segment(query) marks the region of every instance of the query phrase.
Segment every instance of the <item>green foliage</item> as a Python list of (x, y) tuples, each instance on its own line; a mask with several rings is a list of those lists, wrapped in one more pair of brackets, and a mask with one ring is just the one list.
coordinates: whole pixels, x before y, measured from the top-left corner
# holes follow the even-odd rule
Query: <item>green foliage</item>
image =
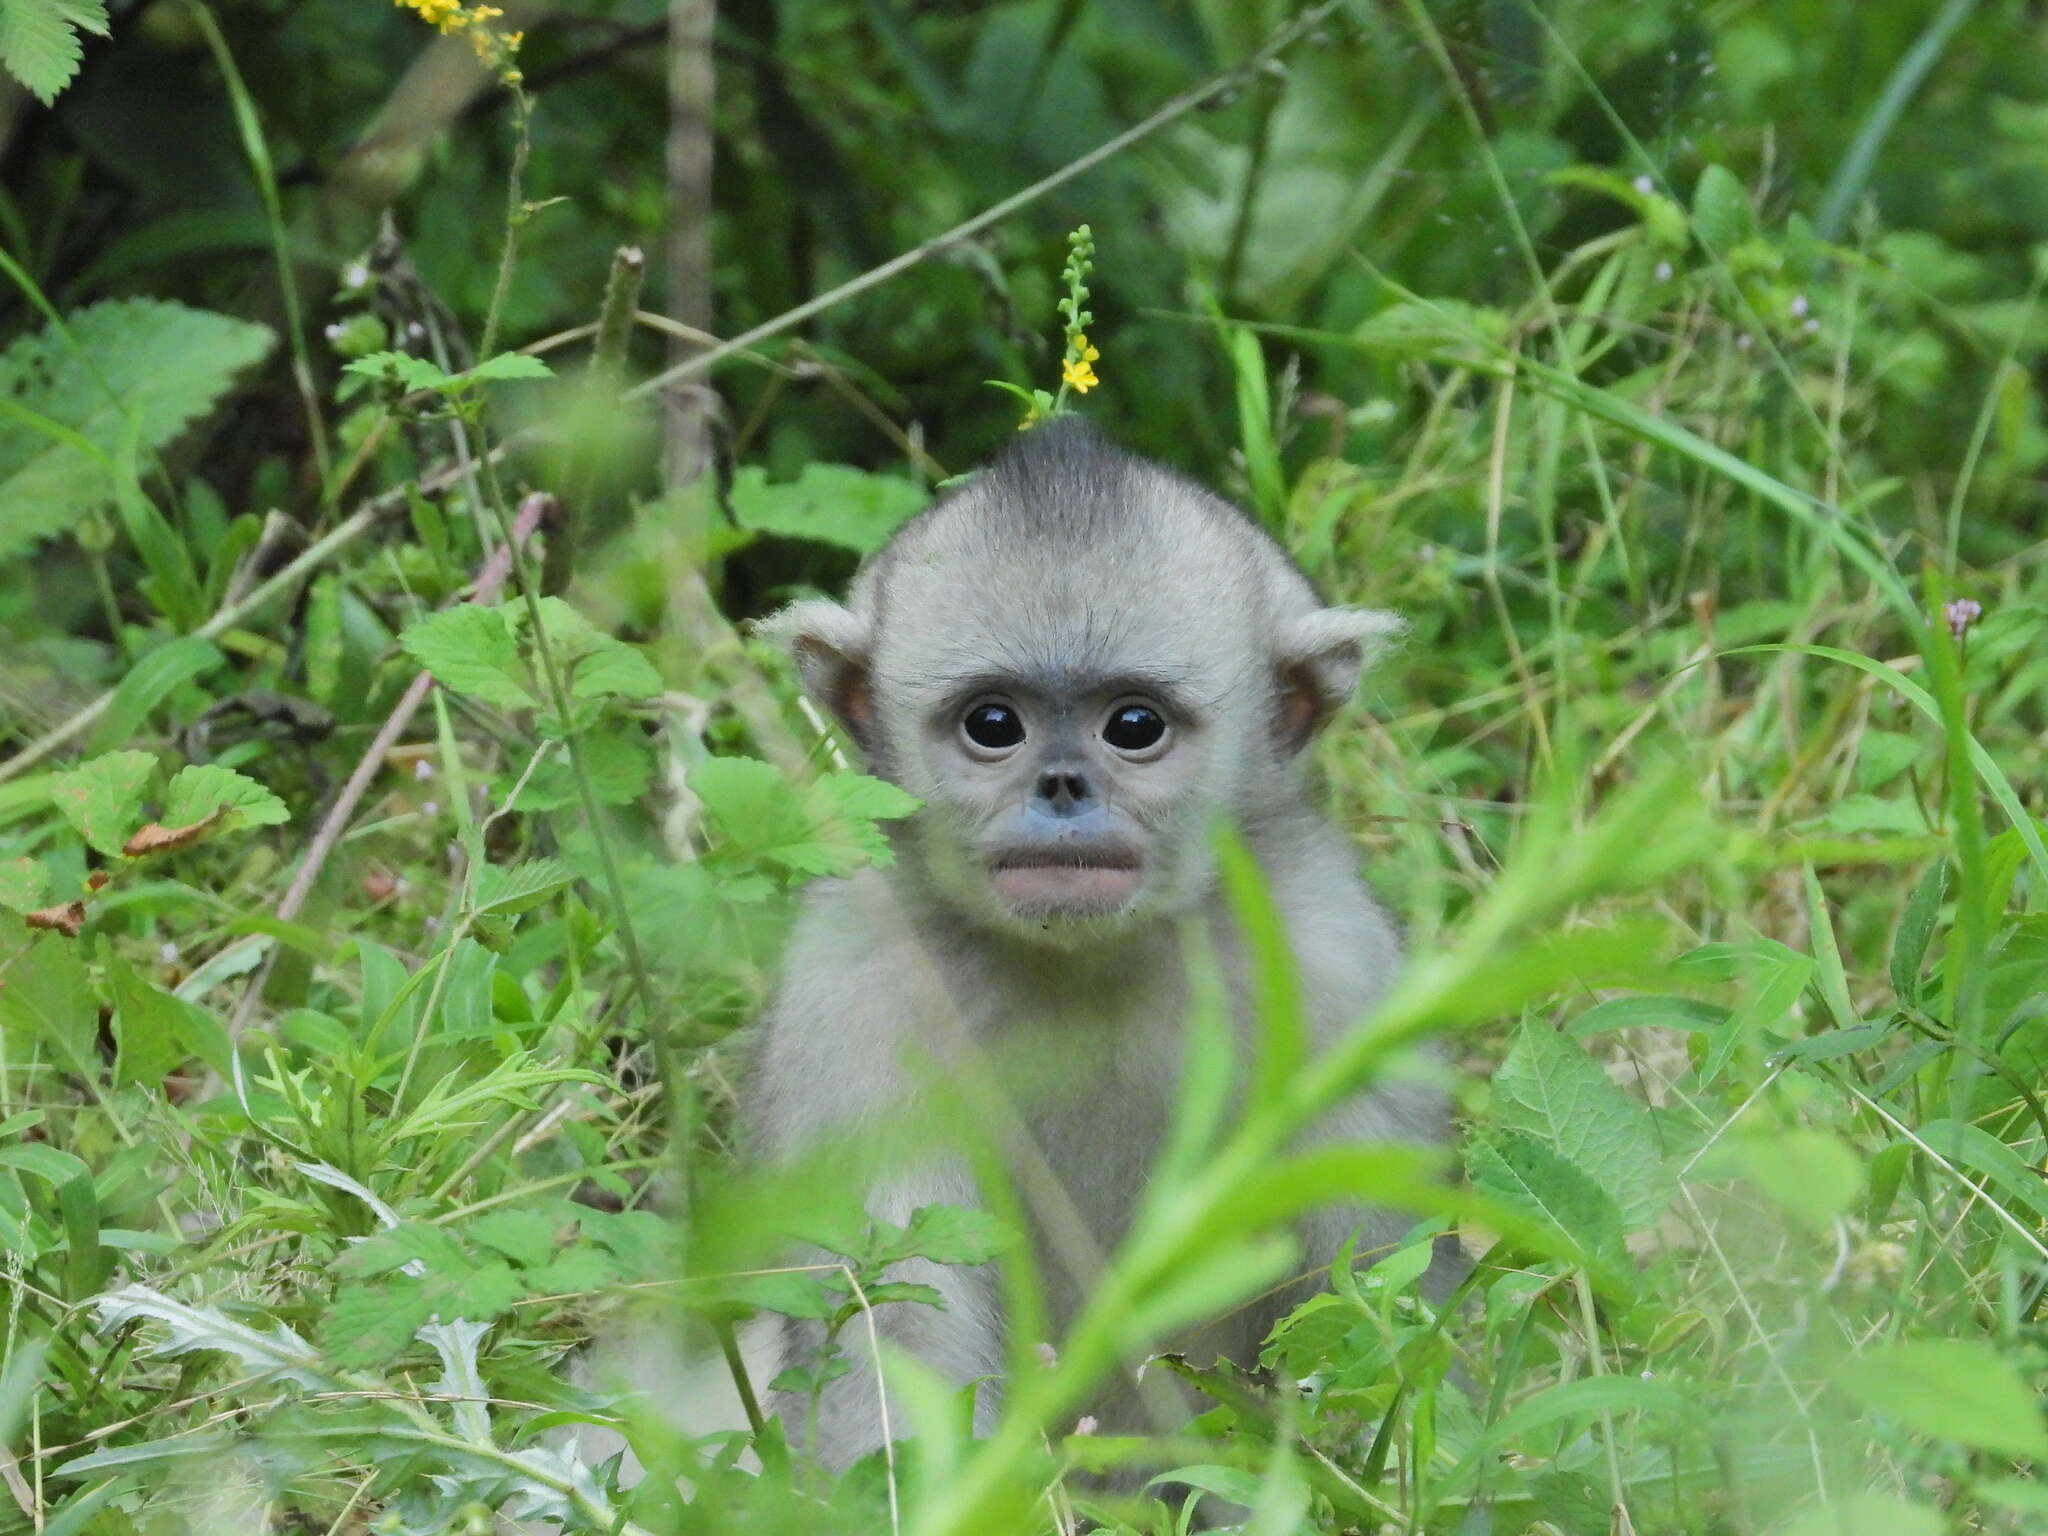
[[(1063, 1529), (1177, 1536), (1237, 1503), (1256, 1532), (1489, 1531), (1505, 1536), (2021, 1536), (2041, 1527), (2048, 1300), (2048, 825), (2048, 569), (2039, 558), (2048, 75), (2028, 7), (1840, 5), (1346, 6), (1077, 179), (1042, 181), (1292, 24), (1281, 4), (880, 6), (833, 0), (717, 8), (707, 152), (717, 195), (681, 190), (661, 8), (572, 4), (535, 13), (516, 54), (472, 7), (445, 43), (407, 6), (131, 7), (113, 30), (96, 0), (0, 0), (0, 64), (27, 89), (0, 120), (0, 1119), (0, 1529), (164, 1535), (233, 1528), (1008, 1534)], [(691, 1401), (740, 1376), (759, 1314), (805, 1319), (824, 1340), (772, 1382), (802, 1402), (869, 1354), (872, 1311), (935, 1305), (903, 1261), (996, 1266), (1025, 1311), (1044, 1289), (1011, 1222), (1041, 1195), (995, 1151), (978, 1168), (1000, 1214), (933, 1206), (880, 1222), (850, 1201), (865, 1142), (785, 1175), (740, 1164), (732, 1089), (806, 883), (888, 865), (914, 799), (860, 769), (745, 621), (824, 589), (1017, 427), (1076, 408), (1246, 505), (1333, 600), (1399, 610), (1412, 629), (1317, 748), (1325, 795), (1408, 929), (1408, 983), (1327, 1058), (1306, 1058), (1290, 947), (1250, 859), (1218, 849), (1258, 1008), (1249, 1054), (1205, 1013), (1146, 1213), (1095, 1269), (1070, 1326), (1016, 1339), (1001, 1408), (977, 1439), (953, 1385), (885, 1361), (913, 1446), (834, 1475), (807, 1459), (802, 1420), (671, 1423), (572, 1367), (619, 1297), (652, 1302), (691, 1358)], [(1300, 1143), (1315, 1104), (1410, 1070), (1456, 1084), (1465, 1181), (1409, 1150)], [(1403, 1239), (1304, 1277), (1287, 1226), (1308, 1207), (1364, 1202), (1411, 1214)], [(1252, 1361), (1168, 1351), (1180, 1326), (1290, 1283), (1294, 1304)], [(1202, 1410), (1187, 1424), (1076, 1425), (1100, 1382), (1139, 1363)], [(921, 1107), (997, 1144), (1002, 1115), (967, 1070), (935, 1074)], [(619, 1430), (652, 1475), (631, 1490), (565, 1426)], [(748, 340), (713, 365), (663, 314)], [(1430, 1261), (1444, 1233), (1477, 1262), (1453, 1296)], [(807, 302), (909, 250), (889, 281)], [(460, 78), (480, 26), (494, 90)], [(1001, 220), (951, 240), (946, 228), (1015, 196)]]
[[(267, 326), (151, 298), (99, 302), (13, 341), (0, 356), (0, 393), (9, 403), (0, 413), (0, 558), (19, 554), (115, 501), (121, 469), (116, 456), (157, 451), (214, 407), (238, 376), (271, 352), (276, 336)], [(8, 0), (10, 19), (18, 3), (35, 10), (44, 0)]]
[(103, 0), (0, 0), (0, 62), (16, 79), (46, 105), (75, 77), (83, 54), (79, 31), (106, 37), (109, 23)]

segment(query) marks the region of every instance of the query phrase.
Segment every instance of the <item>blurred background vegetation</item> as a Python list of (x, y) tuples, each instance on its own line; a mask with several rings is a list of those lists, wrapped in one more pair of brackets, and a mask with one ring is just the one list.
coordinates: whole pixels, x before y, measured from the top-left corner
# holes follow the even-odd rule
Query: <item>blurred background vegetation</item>
[[(2042, 1490), (2048, 1053), (2048, 685), (2040, 287), (2048, 275), (2048, 20), (2034, 0), (1014, 0), (630, 0), (463, 8), (432, 0), (0, 0), (0, 1231), (6, 1256), (0, 1531), (483, 1529), (489, 1510), (593, 1530), (1071, 1530), (1069, 1470), (1128, 1455), (1255, 1506), (1258, 1531), (1927, 1533), (2048, 1530)], [(1068, 231), (1090, 226), (1096, 386), (1070, 405), (1248, 506), (1334, 598), (1400, 610), (1414, 631), (1320, 750), (1331, 801), (1422, 954), (1455, 956), (1426, 1028), (1455, 1029), (1476, 1206), (1444, 1213), (1490, 1261), (1455, 1319), (1413, 1296), (1415, 1248), (1295, 1321), (1251, 1379), (1206, 1375), (1201, 1440), (1093, 1450), (1063, 1432), (824, 1483), (759, 1434), (699, 1439), (561, 1373), (619, 1289), (678, 1290), (678, 1233), (648, 1212), (661, 1165), (724, 1217), (688, 1231), (696, 1324), (846, 1304), (843, 1276), (738, 1285), (774, 1251), (768, 1202), (720, 1204), (731, 1078), (800, 885), (881, 857), (896, 804), (856, 772), (743, 623), (806, 588), (836, 589), (890, 528), (1018, 429), (1013, 386), (1057, 386)], [(545, 1432), (623, 1413), (640, 1456), (696, 1479), (626, 1495)], [(847, 1259), (872, 1285), (887, 1256), (939, 1238), (869, 1233)], [(1095, 1514), (1165, 1533), (1178, 1514), (1132, 1501)]]

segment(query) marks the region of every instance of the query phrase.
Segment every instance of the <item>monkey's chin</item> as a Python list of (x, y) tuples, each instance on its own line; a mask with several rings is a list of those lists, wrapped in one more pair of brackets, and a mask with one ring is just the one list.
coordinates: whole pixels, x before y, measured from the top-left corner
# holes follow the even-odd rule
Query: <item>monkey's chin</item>
[(1141, 873), (1138, 868), (1065, 864), (1017, 864), (990, 871), (992, 889), (1016, 917), (1035, 919), (1060, 918), (1083, 919), (1109, 917), (1124, 908), (1140, 887)]

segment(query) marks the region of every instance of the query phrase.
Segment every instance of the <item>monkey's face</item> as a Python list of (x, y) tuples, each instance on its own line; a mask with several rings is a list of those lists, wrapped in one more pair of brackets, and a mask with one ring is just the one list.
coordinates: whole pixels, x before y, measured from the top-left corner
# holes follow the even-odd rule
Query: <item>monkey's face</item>
[(949, 903), (984, 924), (1042, 942), (1080, 941), (1194, 905), (1210, 887), (1209, 823), (1236, 810), (1234, 787), (1247, 777), (1246, 747), (1259, 733), (1235, 711), (1258, 706), (1243, 618), (1224, 603), (1191, 617), (1184, 602), (1156, 599), (1136, 573), (1128, 584), (1010, 575), (1000, 585), (944, 565), (904, 576), (898, 594), (920, 622), (884, 628), (874, 670), (877, 766), (925, 803), (906, 829), (904, 852)]
[(919, 837), (927, 865), (941, 889), (979, 914), (1007, 925), (1098, 925), (1168, 904), (1182, 873), (1170, 857), (1179, 807), (1198, 776), (1202, 729), (1198, 717), (1164, 688), (1121, 679), (1066, 689), (1023, 678), (989, 678), (947, 700), (927, 718), (921, 753), (927, 807)]

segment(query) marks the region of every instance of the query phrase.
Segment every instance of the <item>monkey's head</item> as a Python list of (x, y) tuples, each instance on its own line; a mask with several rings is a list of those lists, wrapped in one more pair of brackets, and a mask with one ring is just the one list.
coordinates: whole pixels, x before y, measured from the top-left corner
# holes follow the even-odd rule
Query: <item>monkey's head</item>
[(908, 523), (858, 574), (846, 603), (800, 601), (762, 626), (794, 650), (807, 690), (843, 723), (879, 772), (925, 802), (903, 837), (905, 861), (937, 896), (985, 925), (1062, 944), (1195, 906), (1214, 881), (1207, 829), (1219, 814), (1246, 826), (1300, 806), (1296, 761), (1318, 728), (1350, 694), (1366, 658), (1400, 627), (1390, 614), (1324, 606), (1281, 547), (1237, 509), (1173, 472), (1110, 446), (1078, 421), (1063, 418), (1031, 430), (991, 465)]

